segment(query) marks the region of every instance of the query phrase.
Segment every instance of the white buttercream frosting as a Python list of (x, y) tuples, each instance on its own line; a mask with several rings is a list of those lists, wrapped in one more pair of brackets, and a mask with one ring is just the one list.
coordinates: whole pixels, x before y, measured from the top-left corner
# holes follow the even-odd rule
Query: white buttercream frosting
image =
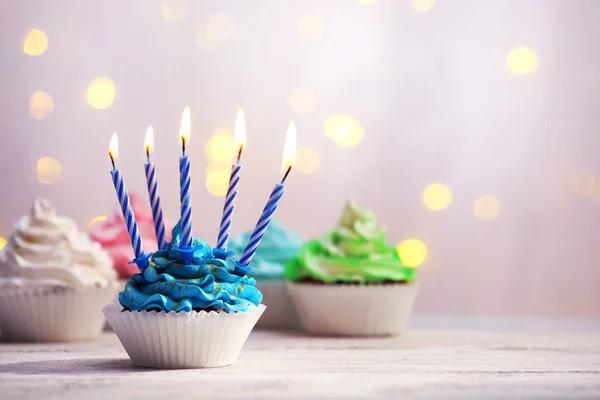
[(4, 248), (0, 253), (0, 289), (13, 288), (29, 288), (34, 289), (57, 286), (70, 287), (98, 286), (104, 287), (116, 280), (116, 273), (113, 268), (112, 261), (108, 255), (98, 244), (91, 241), (85, 233), (80, 231), (74, 221), (68, 218), (56, 215), (56, 210), (46, 199), (36, 199), (29, 214), (19, 219), (15, 225), (13, 232)]

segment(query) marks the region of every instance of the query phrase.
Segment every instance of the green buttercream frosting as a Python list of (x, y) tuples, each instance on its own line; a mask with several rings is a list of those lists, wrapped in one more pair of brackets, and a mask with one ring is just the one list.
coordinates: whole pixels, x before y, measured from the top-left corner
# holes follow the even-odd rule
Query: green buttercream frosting
[(375, 283), (387, 281), (403, 282), (412, 282), (415, 278), (415, 270), (404, 266), (401, 261), (395, 248), (387, 244), (384, 229), (378, 226), (376, 217), (373, 211), (363, 208), (352, 202), (348, 202), (336, 227), (319, 240), (313, 240), (304, 245), (293, 260), (286, 264), (285, 271), (285, 278), (292, 281), (309, 278), (327, 283), (343, 282), (348, 283)]

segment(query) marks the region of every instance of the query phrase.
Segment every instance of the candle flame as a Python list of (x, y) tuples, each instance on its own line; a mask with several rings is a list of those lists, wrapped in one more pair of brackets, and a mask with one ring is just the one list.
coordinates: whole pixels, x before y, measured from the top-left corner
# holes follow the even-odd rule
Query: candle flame
[(185, 141), (186, 147), (189, 143), (190, 139), (191, 126), (190, 109), (187, 105), (185, 109), (184, 109), (181, 121), (179, 137), (180, 139), (180, 146), (182, 143), (184, 139)]
[(108, 155), (109, 153), (109, 158), (116, 161), (118, 157), (118, 136), (116, 132), (112, 134), (112, 136), (110, 141)]
[(235, 130), (234, 141), (234, 150), (236, 154), (239, 154), (240, 150), (246, 148), (246, 132), (245, 119), (244, 114), (242, 109), (240, 108), (237, 113), (236, 118)]
[(147, 130), (144, 142), (144, 148), (145, 152), (149, 154), (153, 151), (154, 145), (154, 136), (153, 127), (149, 126)]
[(296, 160), (296, 130), (294, 122), (291, 122), (288, 128), (285, 141), (282, 165), (282, 172), (285, 173), (289, 168), (293, 168), (295, 164)]

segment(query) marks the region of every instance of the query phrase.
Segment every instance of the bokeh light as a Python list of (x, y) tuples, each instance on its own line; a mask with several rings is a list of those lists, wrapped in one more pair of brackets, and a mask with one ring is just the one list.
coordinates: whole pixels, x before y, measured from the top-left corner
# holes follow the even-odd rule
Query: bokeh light
[(314, 93), (310, 90), (306, 89), (299, 89), (293, 91), (290, 96), (289, 101), (289, 105), (292, 110), (299, 114), (307, 114), (311, 112), (314, 108), (316, 100)]
[(448, 207), (451, 202), (453, 197), (451, 189), (447, 186), (441, 183), (433, 183), (435, 184), (428, 185), (423, 192), (422, 198), (424, 203), (429, 209), (434, 210), (442, 210)]
[(572, 172), (570, 176), (570, 183), (572, 191), (577, 195), (584, 197), (589, 197), (593, 196), (596, 190), (597, 185), (596, 176), (592, 171), (584, 169), (580, 169)]
[(31, 29), (27, 34), (23, 42), (23, 52), (31, 56), (38, 56), (42, 54), (46, 51), (48, 44), (48, 40), (47, 36), (44, 32), (39, 29)]
[(61, 175), (62, 169), (61, 165), (59, 161), (51, 157), (43, 157), (38, 160), (36, 169), (37, 173), (37, 178), (40, 183), (47, 184), (51, 184), (57, 181)]
[(297, 28), (298, 34), (302, 37), (312, 39), (321, 37), (323, 35), (325, 27), (324, 22), (321, 16), (317, 15), (310, 14), (306, 14), (300, 18)]
[(220, 41), (233, 37), (236, 31), (236, 25), (235, 21), (232, 16), (224, 13), (217, 13), (212, 15), (207, 23), (206, 27), (206, 31), (209, 36), (216, 39)]
[(352, 147), (359, 143), (364, 138), (364, 129), (361, 123), (350, 115), (339, 113), (341, 114), (335, 114), (327, 118), (324, 124), (324, 129), (326, 136), (342, 147)]
[(509, 53), (507, 59), (508, 68), (514, 73), (524, 75), (533, 73), (537, 69), (539, 62), (537, 53), (533, 49), (524, 46), (520, 46), (512, 49)]
[(433, 9), (436, 3), (436, 0), (410, 0), (411, 7), (416, 11), (421, 12), (427, 12)]
[(5, 246), (7, 244), (7, 240), (3, 237), (0, 237), (0, 250), (2, 250)]
[(42, 119), (48, 117), (52, 113), (54, 106), (53, 100), (50, 95), (44, 92), (36, 91), (31, 97), (29, 103), (29, 116), (35, 119)]
[(397, 245), (397, 251), (400, 258), (405, 267), (416, 267), (422, 264), (425, 260), (427, 256), (428, 251), (426, 246), (421, 240), (415, 239), (408, 239), (403, 241)]
[(161, 8), (161, 13), (164, 20), (168, 22), (179, 22), (184, 21), (188, 13), (188, 9), (187, 5), (186, 0), (163, 0)]
[(107, 77), (97, 77), (93, 79), (88, 88), (87, 95), (87, 102), (93, 107), (99, 109), (106, 109), (113, 103), (116, 93), (116, 88), (112, 80)]
[(231, 171), (228, 169), (214, 169), (208, 173), (206, 180), (206, 187), (209, 193), (214, 196), (224, 196), (227, 191), (229, 183), (229, 179)]
[(98, 216), (94, 218), (93, 218), (90, 223), (89, 222), (88, 228), (92, 227), (96, 223), (105, 221), (108, 218), (105, 216)]
[(318, 170), (320, 162), (320, 157), (318, 152), (316, 149), (308, 147), (301, 147), (297, 149), (296, 157), (297, 157), (296, 161), (295, 170), (300, 173), (308, 175), (314, 173)]
[(480, 196), (475, 200), (474, 207), (474, 213), (477, 219), (484, 221), (490, 221), (495, 219), (498, 217), (500, 210), (500, 205), (499, 201), (495, 196), (487, 194)]
[(208, 52), (216, 50), (220, 46), (221, 42), (218, 38), (209, 36), (207, 32), (206, 27), (202, 27), (196, 31), (194, 40), (197, 46), (202, 50)]
[(217, 162), (224, 162), (231, 161), (234, 156), (234, 144), (233, 133), (230, 129), (222, 128), (215, 132), (206, 145), (206, 153), (210, 160)]

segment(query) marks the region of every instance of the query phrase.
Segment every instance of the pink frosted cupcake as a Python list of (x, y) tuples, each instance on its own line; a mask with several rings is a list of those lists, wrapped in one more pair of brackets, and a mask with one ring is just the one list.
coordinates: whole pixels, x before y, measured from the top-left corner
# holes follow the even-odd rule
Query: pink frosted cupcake
[[(129, 264), (134, 257), (129, 236), (121, 210), (117, 206), (109, 217), (104, 221), (94, 225), (90, 228), (89, 233), (90, 238), (99, 243), (109, 254), (112, 259), (120, 280), (127, 280), (134, 274), (140, 272), (136, 264)], [(152, 250), (156, 249), (157, 245), (151, 208), (136, 194), (130, 194), (130, 201), (133, 209), (145, 249)], [(169, 222), (165, 220), (166, 230), (170, 232)]]

